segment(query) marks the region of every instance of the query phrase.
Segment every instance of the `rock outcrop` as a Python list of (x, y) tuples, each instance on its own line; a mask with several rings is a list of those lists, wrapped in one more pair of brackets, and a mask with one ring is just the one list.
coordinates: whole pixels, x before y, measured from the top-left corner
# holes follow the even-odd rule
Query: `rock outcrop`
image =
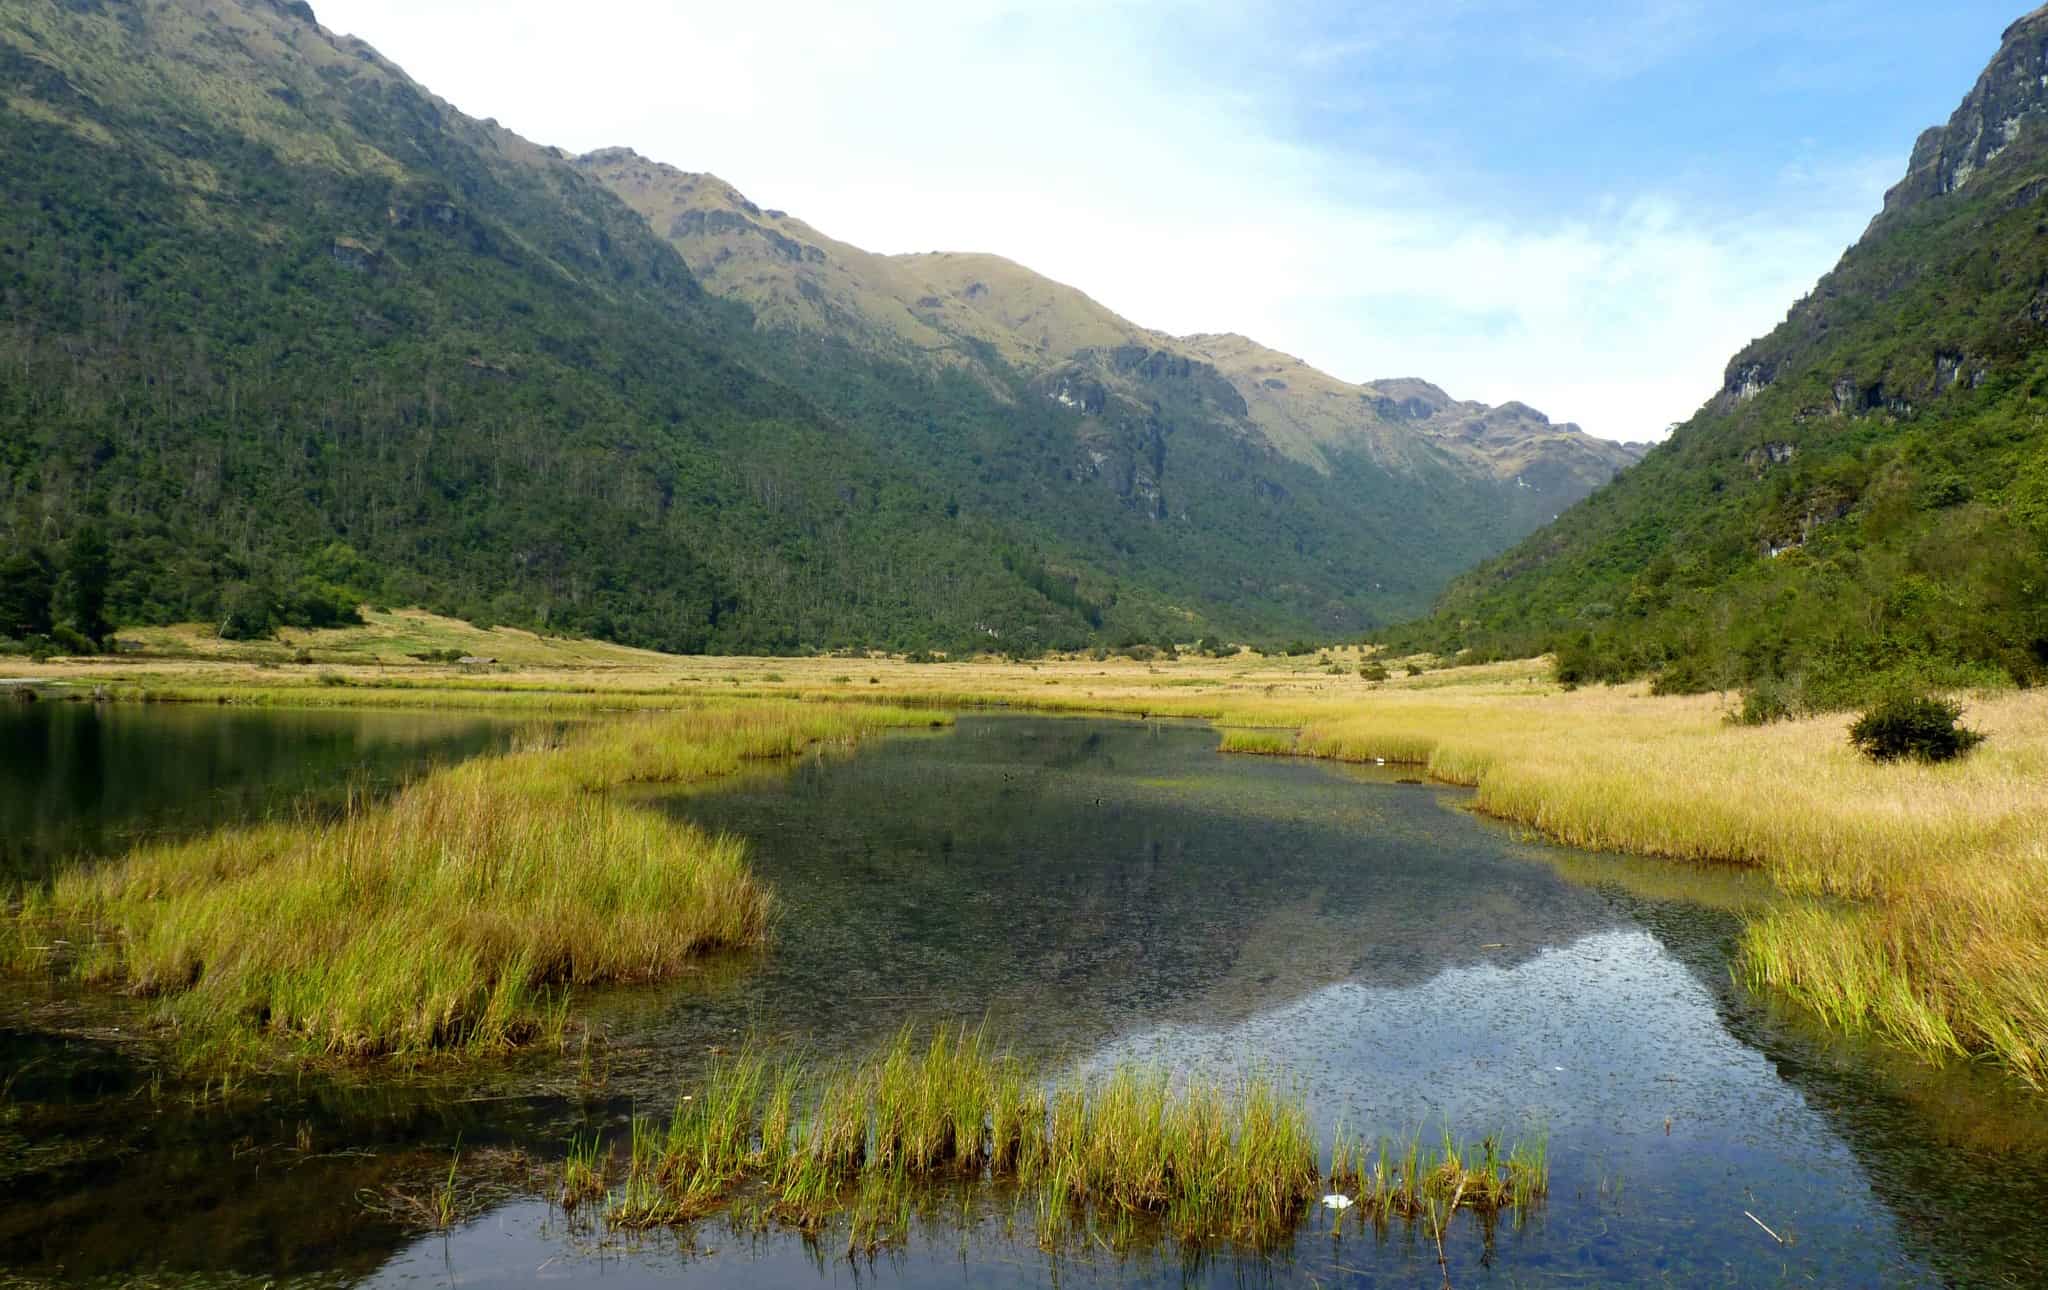
[(1958, 191), (2015, 142), (2027, 123), (2048, 113), (2048, 5), (2015, 22), (2003, 35), (2001, 48), (1947, 124), (1924, 131), (1915, 144), (1905, 178), (1887, 193), (1880, 221), (1930, 199)]

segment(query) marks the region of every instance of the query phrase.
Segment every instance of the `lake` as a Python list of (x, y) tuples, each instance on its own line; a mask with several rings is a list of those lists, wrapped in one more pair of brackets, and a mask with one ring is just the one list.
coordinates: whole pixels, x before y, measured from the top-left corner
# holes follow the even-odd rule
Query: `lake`
[[(1449, 1279), (1461, 1285), (2036, 1285), (2048, 1279), (2048, 1115), (1990, 1072), (1934, 1070), (1823, 1037), (1731, 983), (1728, 954), (1741, 917), (1768, 889), (1740, 875), (1563, 851), (1471, 815), (1464, 792), (1413, 782), (1409, 771), (1220, 756), (1214, 730), (1190, 724), (967, 715), (949, 732), (895, 736), (655, 802), (682, 818), (745, 837), (781, 908), (767, 948), (713, 961), (678, 984), (580, 999), (602, 1066), (538, 1052), (489, 1068), (325, 1073), (210, 1097), (166, 1084), (121, 1031), (135, 1011), (46, 985), (11, 984), (0, 1047), (0, 1274), (37, 1279), (504, 1285), (602, 1277), (612, 1285), (1440, 1285), (1435, 1243), (1397, 1222), (1383, 1234), (1316, 1214), (1280, 1252), (1040, 1249), (1012, 1200), (969, 1186), (920, 1214), (906, 1243), (850, 1261), (832, 1243), (710, 1219), (687, 1232), (618, 1240), (549, 1206), (542, 1177), (507, 1166), (471, 1219), (449, 1232), (418, 1237), (388, 1197), (446, 1173), (450, 1158), (559, 1161), (573, 1133), (620, 1133), (634, 1111), (662, 1114), (718, 1053), (752, 1040), (825, 1057), (870, 1052), (906, 1023), (977, 1021), (1053, 1074), (1082, 1073), (1128, 1058), (1221, 1077), (1260, 1071), (1302, 1091), (1322, 1133), (1548, 1136), (1552, 1196), (1525, 1225), (1458, 1220), (1444, 1240)], [(274, 713), (40, 705), (0, 715), (0, 805), (12, 873), (33, 877), (64, 856), (109, 854), (130, 839), (331, 801), (337, 782), (379, 783), (494, 746), (507, 727), (490, 721), (396, 713)]]

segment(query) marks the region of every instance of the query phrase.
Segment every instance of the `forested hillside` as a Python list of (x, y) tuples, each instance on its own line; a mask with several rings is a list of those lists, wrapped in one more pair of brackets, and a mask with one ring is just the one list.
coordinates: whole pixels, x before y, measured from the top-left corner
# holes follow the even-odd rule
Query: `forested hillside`
[(0, 10), (0, 374), (0, 638), (102, 638), (110, 625), (200, 619), (236, 635), (348, 616), (357, 603), (420, 604), (465, 616), (677, 650), (755, 651), (855, 645), (1023, 650), (1145, 639), (1337, 637), (1422, 609), (1457, 569), (1501, 547), (1539, 518), (1502, 504), (1528, 488), (1464, 466), (1424, 437), (1399, 461), (1364, 451), (1308, 462), (1277, 448), (1211, 364), (1133, 343), (1089, 351), (1053, 381), (990, 350), (971, 365), (940, 365), (756, 323), (747, 305), (706, 294), (675, 247), (562, 154), (455, 112), (359, 41), (326, 32), (306, 5), (278, 0), (20, 0)]
[(1457, 581), (1425, 623), (1383, 634), (1390, 642), (1495, 655), (1557, 649), (1566, 676), (1588, 679), (1654, 674), (1667, 690), (1782, 684), (1800, 701), (1841, 702), (1900, 672), (1935, 681), (2048, 680), (2048, 119), (2048, 16), (2038, 12), (2010, 28), (1998, 56), (1950, 123), (1921, 137), (1908, 172), (1864, 237), (1777, 328), (1730, 361), (1723, 390), (1642, 463), (1504, 555)]

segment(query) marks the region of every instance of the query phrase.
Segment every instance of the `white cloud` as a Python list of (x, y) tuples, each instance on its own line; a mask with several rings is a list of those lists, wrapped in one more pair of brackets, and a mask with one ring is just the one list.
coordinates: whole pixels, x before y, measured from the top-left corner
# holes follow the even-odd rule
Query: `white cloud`
[[(1778, 190), (1804, 194), (1796, 220), (1698, 215), (1655, 193), (1618, 193), (1571, 219), (1517, 206), (1511, 190), (1481, 208), (1434, 199), (1427, 164), (1395, 167), (1281, 138), (1257, 96), (1179, 63), (1161, 33), (1178, 13), (1145, 0), (1105, 6), (1072, 0), (912, 0), (861, 6), (798, 0), (772, 6), (612, 0), (570, 8), (540, 0), (324, 0), (321, 21), (362, 36), (463, 110), (573, 151), (620, 143), (682, 168), (717, 172), (764, 205), (790, 210), (833, 236), (880, 251), (991, 250), (1080, 288), (1144, 325), (1175, 332), (1239, 330), (1349, 379), (1423, 375), (1462, 397), (1522, 400), (1612, 438), (1646, 438), (1698, 408), (1736, 347), (1773, 325), (1874, 213), (1883, 178), (1821, 166), (1780, 178)], [(1665, 4), (1681, 27), (1691, 5)]]

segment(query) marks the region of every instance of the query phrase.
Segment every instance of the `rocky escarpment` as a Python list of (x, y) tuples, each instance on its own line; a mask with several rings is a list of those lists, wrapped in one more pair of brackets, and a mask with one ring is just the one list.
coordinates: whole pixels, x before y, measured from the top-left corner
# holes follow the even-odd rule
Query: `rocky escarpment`
[(1910, 418), (1957, 391), (1973, 391), (2048, 338), (2048, 279), (2021, 276), (2012, 258), (1992, 252), (1970, 269), (1979, 301), (1970, 312), (1932, 311), (1911, 344), (1845, 349), (1838, 340), (1844, 328), (1861, 329), (1869, 315), (1917, 292), (1934, 268), (1927, 254), (1912, 251), (1895, 236), (1907, 227), (1962, 220), (1943, 243), (1991, 242), (2001, 220), (2036, 209), (2048, 195), (2048, 181), (2038, 175), (2048, 154), (2048, 6), (2006, 28), (1999, 50), (1947, 123), (1924, 131), (1915, 146), (1904, 177), (1887, 194), (1883, 209), (1831, 273), (1787, 312), (1784, 324), (1739, 352), (1729, 364), (1712, 410), (1733, 415), (1789, 381), (1797, 388), (1794, 416), (1803, 421), (1882, 414)]
[(2048, 677), (2048, 425), (2038, 409), (2048, 378), (2048, 8), (2013, 24), (1947, 124), (1921, 137), (1904, 176), (1862, 237), (1769, 334), (1744, 347), (1726, 367), (1722, 387), (1698, 413), (1590, 504), (1574, 507), (1502, 557), (1452, 584), (1425, 632), (1405, 642), (1506, 651), (1571, 650), (1588, 676), (1626, 676), (1657, 669), (1662, 687), (1680, 692), (1780, 676), (1849, 696), (1894, 668), (1922, 680), (1952, 666), (1973, 685), (1994, 674), (2033, 687)]
[(1961, 190), (2016, 141), (2028, 122), (2048, 113), (2048, 6), (2043, 6), (2006, 29), (1999, 52), (1947, 124), (1924, 131), (1914, 147), (1906, 177), (1887, 194), (1880, 222), (1928, 200)]
[[(1174, 514), (1167, 488), (1170, 442), (1177, 428), (1196, 425), (1228, 428), (1240, 441), (1255, 446), (1254, 458), (1270, 451), (1249, 416), (1247, 405), (1235, 386), (1211, 364), (1168, 349), (1135, 344), (1083, 350), (1031, 383), (1036, 394), (1081, 414), (1068, 477), (1099, 481), (1111, 489), (1126, 505), (1157, 521)], [(1253, 489), (1269, 494), (1279, 486), (1253, 479)]]

